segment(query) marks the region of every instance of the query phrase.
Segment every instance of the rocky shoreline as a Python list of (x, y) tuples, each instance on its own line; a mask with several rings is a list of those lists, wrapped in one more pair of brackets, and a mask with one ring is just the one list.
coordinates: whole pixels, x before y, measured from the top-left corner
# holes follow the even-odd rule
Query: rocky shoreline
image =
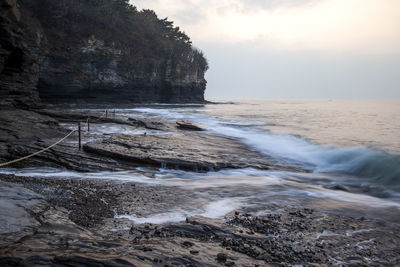
[[(365, 266), (395, 265), (400, 263), (400, 225), (394, 221), (372, 218), (319, 209), (317, 203), (309, 206), (305, 201), (296, 207), (281, 205), (274, 201), (264, 203), (267, 213), (260, 214), (250, 208), (238, 209), (229, 213), (223, 218), (212, 219), (200, 216), (190, 216), (179, 222), (152, 224), (134, 224), (126, 215), (135, 214), (139, 219), (168, 211), (183, 203), (188, 206), (200, 205), (194, 196), (203, 194), (209, 190), (156, 184), (147, 184), (110, 179), (105, 173), (103, 179), (64, 177), (31, 177), (0, 174), (0, 221), (2, 225), (0, 235), (0, 266), (88, 266), (267, 266), (324, 265)], [(70, 131), (78, 121), (93, 120), (94, 131), (123, 124), (126, 133), (93, 135), (89, 132), (84, 132), (85, 144), (83, 150), (78, 151), (76, 137), (36, 157), (12, 167), (48, 166), (78, 171), (82, 173), (93, 171), (119, 171), (130, 170), (151, 180), (155, 176), (149, 170), (161, 167), (199, 172), (229, 168), (243, 168), (250, 167), (262, 170), (280, 170), (301, 171), (293, 167), (282, 166), (276, 161), (248, 148), (235, 139), (217, 136), (205, 131), (200, 131), (202, 126), (184, 122), (165, 121), (146, 118), (129, 119), (116, 116), (103, 117), (100, 112), (82, 112), (70, 110), (2, 111), (0, 117), (3, 122), (0, 135), (1, 155), (2, 162), (28, 154), (52, 143)], [(128, 135), (131, 130), (142, 131), (142, 134)]]
[[(148, 212), (153, 209), (166, 210), (176, 202), (188, 200), (193, 192), (179, 188), (156, 186), (106, 180), (59, 179), (49, 178), (19, 177), (11, 175), (0, 175), (1, 185), (15, 183), (20, 198), (36, 196), (38, 203), (29, 207), (23, 207), (30, 217), (30, 221), (17, 232), (1, 232), (0, 262), (1, 266), (31, 266), (35, 264), (65, 266), (95, 265), (100, 266), (289, 266), (297, 264), (319, 265), (374, 266), (398, 264), (400, 250), (398, 245), (400, 238), (400, 224), (369, 219), (337, 215), (306, 208), (276, 208), (269, 214), (259, 216), (240, 210), (227, 214), (224, 219), (209, 219), (198, 216), (187, 218), (185, 222), (159, 224), (133, 224), (128, 220), (114, 216), (129, 211), (137, 214)], [(16, 198), (10, 197), (11, 203)], [(11, 219), (12, 213), (6, 218)]]

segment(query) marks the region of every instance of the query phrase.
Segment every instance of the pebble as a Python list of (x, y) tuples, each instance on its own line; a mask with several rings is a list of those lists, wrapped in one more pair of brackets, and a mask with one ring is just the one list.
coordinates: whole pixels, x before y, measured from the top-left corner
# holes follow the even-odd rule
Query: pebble
[(185, 248), (191, 247), (195, 244), (189, 241), (185, 241), (182, 243), (182, 247), (187, 247)]

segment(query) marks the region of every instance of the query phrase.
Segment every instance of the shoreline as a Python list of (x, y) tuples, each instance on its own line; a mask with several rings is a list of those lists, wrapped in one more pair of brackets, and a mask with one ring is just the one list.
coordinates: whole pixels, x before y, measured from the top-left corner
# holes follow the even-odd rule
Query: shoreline
[[(0, 264), (12, 266), (31, 265), (38, 263), (45, 265), (62, 265), (73, 264), (113, 266), (289, 266), (294, 264), (331, 265), (394, 265), (400, 263), (400, 223), (382, 218), (367, 217), (339, 202), (316, 202), (305, 197), (296, 205), (286, 205), (282, 199), (254, 199), (264, 204), (256, 210), (250, 207), (234, 208), (223, 216), (210, 217), (190, 214), (178, 222), (145, 223), (146, 219), (156, 215), (168, 215), (176, 209), (188, 207), (203, 209), (205, 204), (196, 195), (208, 194), (217, 199), (232, 196), (207, 187), (193, 188), (178, 186), (111, 180), (106, 173), (104, 179), (63, 178), (47, 177), (28, 177), (0, 174), (0, 190), (5, 193), (1, 200), (4, 210), (0, 217), (4, 225), (1, 232)], [(65, 126), (90, 117), (99, 121), (94, 127), (117, 125), (144, 132), (138, 135), (105, 134), (92, 137), (87, 133), (88, 142), (82, 151), (78, 151), (75, 141), (68, 142), (17, 166), (52, 166), (82, 172), (99, 171), (136, 170), (143, 166), (154, 169), (164, 166), (191, 170), (195, 173), (206, 173), (211, 170), (253, 168), (263, 171), (280, 171), (305, 172), (299, 169), (281, 165), (272, 158), (260, 154), (242, 145), (237, 139), (208, 134), (189, 122), (175, 122), (143, 118), (137, 119), (101, 118), (101, 114), (47, 110), (35, 112), (2, 111), (0, 117), (4, 122), (9, 114), (15, 120), (3, 126), (9, 135), (2, 142), (13, 147), (7, 155), (3, 153), (2, 158), (14, 157), (34, 151), (52, 143), (54, 139), (47, 138), (55, 133), (61, 137), (67, 130)], [(144, 170), (137, 173), (154, 180), (154, 173), (148, 173)], [(135, 225), (128, 215), (133, 216), (144, 223)], [(333, 189), (347, 191), (344, 186)], [(24, 127), (32, 130), (23, 132)]]

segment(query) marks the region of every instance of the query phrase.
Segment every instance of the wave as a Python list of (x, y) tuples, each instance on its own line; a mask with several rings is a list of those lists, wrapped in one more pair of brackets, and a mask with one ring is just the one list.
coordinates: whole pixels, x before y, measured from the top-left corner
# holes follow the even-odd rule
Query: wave
[(400, 155), (395, 155), (384, 151), (369, 147), (340, 147), (319, 145), (301, 137), (293, 135), (272, 133), (267, 130), (250, 128), (252, 126), (259, 126), (268, 125), (267, 123), (256, 121), (237, 121), (224, 119), (202, 113), (205, 110), (195, 109), (185, 109), (170, 111), (172, 110), (162, 109), (142, 108), (135, 111), (158, 115), (172, 119), (187, 119), (205, 126), (205, 128), (211, 132), (221, 135), (239, 138), (242, 142), (263, 154), (274, 157), (285, 163), (300, 167), (316, 173), (332, 173), (347, 174), (359, 177), (368, 178), (372, 181), (387, 185), (396, 185), (400, 188)]
[(316, 144), (298, 136), (283, 134), (276, 134), (263, 130), (228, 127), (221, 126), (216, 128), (209, 129), (215, 133), (239, 138), (247, 145), (266, 155), (272, 156), (288, 163), (292, 163), (314, 172), (321, 173), (343, 173), (366, 178), (371, 178), (377, 182), (389, 185), (400, 185), (400, 156), (391, 154), (377, 149), (366, 147), (348, 147), (342, 148), (331, 146), (324, 146)]

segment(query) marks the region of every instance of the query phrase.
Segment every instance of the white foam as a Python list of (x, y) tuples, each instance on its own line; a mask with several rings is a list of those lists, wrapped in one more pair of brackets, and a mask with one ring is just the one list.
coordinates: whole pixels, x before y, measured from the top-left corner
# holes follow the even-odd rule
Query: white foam
[(206, 218), (217, 219), (223, 217), (230, 212), (242, 206), (242, 202), (241, 204), (242, 199), (238, 198), (229, 198), (211, 202), (206, 205), (200, 210), (191, 210), (177, 209), (173, 210), (163, 213), (154, 214), (150, 216), (146, 217), (139, 217), (135, 215), (116, 215), (115, 218), (123, 218), (131, 220), (135, 224), (142, 224), (146, 223), (159, 224), (170, 222), (178, 222), (185, 221), (187, 217), (197, 216), (201, 216)]
[(134, 182), (155, 184), (158, 182), (153, 179), (140, 174), (134, 171), (113, 171), (91, 172), (81, 173), (83, 172), (70, 171), (61, 169), (42, 167), (37, 168), (24, 168), (20, 169), (8, 168), (4, 168), (0, 169), (0, 174), (13, 174), (17, 176), (26, 177), (37, 177), (64, 178), (89, 179), (95, 179), (114, 180), (126, 182)]
[[(90, 136), (109, 135), (114, 134), (137, 135), (142, 135), (146, 133), (148, 135), (157, 135), (161, 136), (165, 135), (169, 135), (170, 133), (163, 131), (144, 129), (138, 129), (133, 126), (117, 124), (110, 123), (98, 124), (90, 124), (90, 132), (87, 131), (86, 125), (83, 126), (83, 130), (84, 140), (86, 140), (85, 136)], [(76, 129), (76, 125), (66, 124), (62, 124), (65, 128), (72, 129), (70, 130)]]
[(230, 199), (225, 199), (209, 203), (209, 204), (204, 207), (205, 211), (202, 213), (198, 215), (200, 215), (207, 218), (216, 219), (224, 216), (230, 212), (242, 206), (242, 200), (238, 198), (232, 199), (234, 198), (228, 198)]
[(138, 217), (134, 215), (118, 215), (114, 217), (117, 218), (123, 218), (131, 220), (134, 224), (141, 224), (148, 223), (157, 224), (161, 224), (169, 222), (180, 222), (185, 220), (186, 218), (191, 216), (191, 214), (187, 212), (183, 211), (173, 211), (169, 212), (152, 215), (147, 217)]
[(155, 176), (160, 184), (170, 186), (180, 186), (193, 189), (194, 188), (200, 189), (201, 188), (233, 187), (242, 185), (247, 186), (249, 185), (254, 186), (266, 186), (279, 185), (285, 183), (285, 177), (291, 174), (289, 172), (257, 170), (252, 168), (248, 168), (244, 169), (231, 169), (221, 170), (216, 172), (200, 173), (175, 170), (161, 169), (161, 173), (155, 174)]
[(324, 146), (312, 143), (307, 140), (300, 137), (286, 134), (275, 134), (264, 130), (229, 127), (225, 126), (215, 126), (209, 129), (217, 134), (239, 138), (247, 145), (266, 155), (271, 156), (286, 162), (299, 165), (304, 168), (311, 170), (317, 173), (347, 173), (362, 177), (378, 179), (380, 183), (399, 185), (400, 181), (400, 157), (395, 155), (365, 147), (351, 147), (341, 148), (330, 146)]
[(206, 115), (205, 112), (210, 110), (202, 109), (185, 108), (175, 109), (167, 109), (145, 108), (138, 108), (133, 111), (144, 113), (161, 116), (164, 118), (178, 120), (180, 119), (189, 120), (193, 122), (206, 125), (207, 129), (208, 127), (212, 128), (215, 125), (222, 125), (245, 126), (260, 126), (267, 125), (267, 123), (259, 121), (239, 121), (235, 120), (223, 119), (213, 116)]
[[(394, 207), (400, 209), (400, 204), (396, 202), (367, 195), (336, 190), (332, 190), (321, 188), (314, 187), (314, 190), (303, 190), (304, 194), (310, 197), (316, 198), (337, 200), (343, 202), (356, 203), (362, 205), (368, 205), (369, 207), (382, 208), (387, 208)], [(301, 194), (302, 190), (298, 190), (297, 194)]]

